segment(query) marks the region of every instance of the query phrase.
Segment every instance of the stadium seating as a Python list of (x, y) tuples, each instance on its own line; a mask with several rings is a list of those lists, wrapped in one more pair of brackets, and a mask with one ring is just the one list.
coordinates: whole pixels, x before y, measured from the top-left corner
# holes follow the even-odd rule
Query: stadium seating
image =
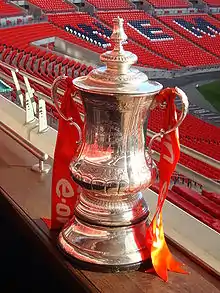
[[(187, 116), (180, 127), (180, 138), (181, 144), (188, 146), (198, 151), (214, 158), (220, 161), (220, 150), (219, 146), (220, 142), (220, 133), (217, 127), (211, 125), (191, 115), (187, 115)], [(201, 174), (209, 178), (216, 180), (220, 180), (220, 174), (219, 170), (206, 164), (191, 157), (181, 152), (180, 163)], [(163, 120), (163, 111), (157, 108), (152, 111), (151, 112), (149, 120), (149, 128), (155, 132), (159, 132), (162, 127), (163, 127), (161, 123)], [(160, 147), (161, 145), (159, 141), (154, 141), (153, 147), (156, 151), (160, 152)], [(206, 133), (206, 139), (204, 139), (204, 133)], [(149, 143), (149, 137), (147, 141)]]
[[(91, 68), (72, 59), (66, 58), (61, 55), (57, 55), (51, 51), (47, 51), (41, 47), (36, 48), (29, 43), (40, 38), (45, 38), (55, 36), (57, 36), (65, 38), (65, 33), (67, 40), (71, 38), (68, 34), (48, 23), (41, 23), (43, 24), (29, 25), (9, 28), (7, 29), (1, 30), (2, 39), (5, 43), (0, 43), (1, 47), (0, 48), (1, 60), (17, 67), (49, 83), (53, 82), (54, 78), (62, 74), (67, 74), (70, 76), (75, 77), (86, 74), (93, 69)], [(49, 96), (51, 91), (35, 83), (31, 82), (32, 86), (35, 90), (39, 90)], [(24, 37), (19, 38), (20, 34)], [(9, 75), (11, 75), (9, 70)], [(20, 77), (21, 81), (22, 77)]]
[[(219, 148), (220, 142), (219, 138), (218, 137), (218, 128), (203, 121), (198, 119), (202, 123), (198, 122), (198, 124), (201, 128), (196, 132), (197, 128), (196, 127), (197, 124), (193, 124), (194, 120), (195, 120), (193, 116), (189, 115), (188, 114), (187, 119), (181, 127), (180, 130), (180, 137), (181, 141), (184, 141), (184, 145), (185, 145), (196, 150), (214, 158), (218, 160), (219, 160), (220, 156)], [(207, 137), (204, 138), (204, 133), (206, 133)], [(202, 135), (202, 130), (204, 131)], [(192, 132), (191, 134), (191, 130), (192, 128)], [(212, 138), (212, 134), (213, 132), (213, 136)], [(194, 127), (191, 126), (194, 125)], [(190, 133), (189, 131), (190, 128)]]
[(217, 14), (213, 14), (213, 18), (214, 16), (215, 18), (220, 20), (220, 13), (215, 13)]
[(214, 202), (220, 206), (220, 193), (218, 194), (213, 192), (209, 192), (205, 190), (202, 190), (202, 195), (207, 198), (211, 201)]
[[(196, 172), (205, 176), (213, 180), (219, 180), (220, 176), (220, 170), (213, 167), (212, 167), (205, 163), (193, 158), (190, 156), (183, 153), (181, 153), (180, 160), (179, 162), (183, 165), (186, 166), (192, 170), (196, 171)], [(182, 144), (182, 141), (181, 142)]]
[(210, 6), (213, 7), (220, 7), (220, 4), (219, 0), (202, 0)]
[[(48, 15), (49, 21), (63, 29), (68, 28), (68, 32), (71, 34), (74, 34), (75, 38), (77, 37), (77, 44), (80, 44), (80, 40), (82, 43), (86, 43), (88, 48), (98, 53), (104, 52), (103, 48), (109, 43), (109, 36), (111, 35), (112, 31), (108, 28), (102, 24), (96, 19), (92, 17), (85, 13), (75, 13), (71, 15), (64, 14), (60, 15)], [(129, 40), (127, 45), (125, 45), (125, 49), (134, 52), (138, 55), (138, 65), (147, 67), (169, 69), (178, 69), (179, 66), (167, 60), (155, 53), (148, 50)]]
[(14, 65), (20, 69), (24, 70), (33, 75), (35, 75), (44, 80), (52, 83), (55, 77), (61, 74), (67, 74), (70, 76), (74, 77), (86, 74), (93, 68), (90, 65), (89, 67), (74, 60), (60, 56), (50, 53), (44, 52), (44, 56), (40, 58), (40, 53), (36, 54), (32, 53), (32, 54), (22, 52), (18, 53), (18, 51), (14, 50), (6, 49), (2, 54), (2, 60), (12, 65)]
[(128, 2), (130, 1), (128, 0), (116, 0), (118, 1), (110, 0), (88, 0), (88, 2), (94, 6), (95, 6), (95, 8), (102, 10), (115, 10), (128, 9), (132, 8), (132, 4)]
[[(220, 176), (220, 174), (219, 170), (213, 167), (212, 167), (205, 163), (193, 158), (192, 157), (181, 152), (179, 162), (181, 164), (196, 172), (213, 180), (219, 180)], [(161, 149), (160, 150), (161, 144), (159, 141), (155, 141), (153, 145), (153, 149), (156, 151), (160, 153)], [(184, 145), (184, 140), (180, 140), (182, 145)], [(150, 138), (148, 136), (147, 141), (148, 144), (150, 139)], [(151, 130), (151, 125), (150, 128)]]
[(43, 10), (43, 11), (48, 12), (67, 12), (67, 11), (71, 12), (75, 11), (75, 7), (72, 5), (62, 0), (55, 0), (51, 1), (43, 0), (28, 0), (28, 2), (36, 6), (37, 6)]
[[(181, 143), (196, 150), (214, 158), (217, 160), (220, 160), (220, 133), (218, 128), (193, 116), (188, 114), (183, 122), (180, 127), (180, 137)], [(163, 121), (163, 111), (157, 108), (152, 111), (150, 116), (149, 123), (150, 127), (153, 131), (158, 132), (162, 127), (161, 121)]]
[(6, 44), (17, 49), (27, 50), (28, 48), (32, 50), (36, 50), (35, 46), (30, 45), (30, 43), (41, 39), (52, 37), (59, 37), (65, 40), (73, 43), (77, 43), (77, 45), (96, 51), (102, 52), (104, 51), (97, 47), (97, 51), (95, 45), (85, 41), (82, 39), (78, 38), (74, 35), (66, 32), (58, 28), (51, 24), (47, 23), (41, 23), (39, 24), (21, 26), (3, 29), (1, 32), (2, 39), (0, 40), (2, 44)]
[(156, 8), (186, 8), (191, 7), (190, 3), (186, 0), (148, 0), (148, 2), (154, 6)]
[[(186, 195), (186, 197), (180, 192), (179, 194), (179, 192), (184, 187), (180, 186), (173, 186), (172, 190), (168, 190), (167, 199), (169, 201), (181, 209), (185, 211), (202, 222), (218, 232), (220, 232), (220, 219), (215, 217), (206, 210), (203, 210), (199, 204), (195, 204), (195, 200), (191, 201)], [(151, 189), (157, 193), (159, 192), (159, 188), (158, 185), (154, 185), (150, 187), (152, 188)], [(216, 207), (214, 207), (219, 209), (220, 205), (216, 205)], [(192, 191), (194, 195), (194, 193), (191, 189), (190, 191)], [(199, 199), (199, 195), (197, 194), (197, 195)]]
[[(71, 34), (75, 35), (75, 36), (84, 41), (95, 45), (98, 47), (104, 48), (107, 44), (108, 47), (109, 42), (109, 38), (112, 32), (106, 27), (101, 28), (97, 26), (97, 21), (92, 17), (86, 13), (76, 13), (72, 14), (52, 15), (48, 15), (48, 20), (54, 24), (57, 25)], [(97, 33), (99, 30), (99, 34)]]
[[(46, 72), (47, 68), (46, 67), (42, 62), (42, 60), (38, 60), (37, 65), (35, 68), (30, 69), (29, 64), (24, 62), (23, 61), (24, 67), (19, 67), (24, 71), (25, 71), (35, 77), (45, 81), (51, 84), (53, 82), (54, 78), (60, 75), (62, 73), (58, 70), (53, 77), (49, 72), (47, 74)], [(49, 120), (52, 120), (53, 124), (53, 125), (57, 124), (58, 115), (56, 110), (54, 106), (52, 106), (46, 102), (46, 106), (47, 112), (49, 115)], [(45, 94), (46, 96), (50, 96), (51, 92), (50, 89), (44, 87), (37, 83), (29, 79), (30, 84), (32, 88), (36, 91), (38, 91)], [(0, 70), (5, 74), (11, 78), (11, 74), (10, 70), (0, 65)], [(12, 98), (15, 102), (16, 98), (16, 90), (14, 84), (10, 84), (11, 87), (15, 90), (12, 94)], [(17, 75), (19, 82), (24, 83), (23, 77), (19, 74), (17, 72)], [(81, 113), (83, 111), (82, 106), (81, 104), (77, 104), (77, 108)], [(65, 84), (60, 84), (61, 89), (65, 89)], [(34, 96), (34, 98), (37, 104), (38, 104), (38, 98)], [(93, 68), (91, 67), (89, 68), (88, 68), (86, 73), (87, 73)], [(67, 72), (70, 77), (72, 75), (71, 72)], [(24, 92), (22, 89), (22, 93), (24, 96)], [(59, 98), (63, 98), (61, 97), (58, 95)], [(56, 122), (53, 120), (56, 119)], [(27, 54), (25, 55), (25, 59)], [(61, 72), (64, 73), (66, 72)]]
[(171, 190), (177, 193), (193, 204), (197, 206), (214, 217), (218, 219), (220, 219), (220, 206), (216, 203), (211, 201), (207, 198), (201, 195), (195, 191), (189, 188), (184, 186), (180, 186), (174, 185)]
[(0, 0), (0, 17), (13, 16), (21, 15), (25, 13), (18, 7), (3, 0)]
[(168, 16), (160, 16), (159, 18), (162, 22), (166, 24), (176, 31), (183, 35), (208, 51), (220, 57), (220, 48), (219, 44), (220, 40), (220, 22), (212, 17), (205, 14), (184, 15)]
[(113, 18), (119, 16), (125, 19), (125, 31), (127, 35), (138, 43), (152, 50), (158, 54), (179, 65), (184, 66), (202, 66), (206, 65), (219, 64), (220, 62), (219, 58), (216, 57), (194, 45), (178, 34), (164, 26), (163, 24), (144, 12), (136, 10), (123, 12), (121, 10), (119, 13), (113, 12), (98, 12), (96, 16), (109, 25), (112, 26), (112, 22)]

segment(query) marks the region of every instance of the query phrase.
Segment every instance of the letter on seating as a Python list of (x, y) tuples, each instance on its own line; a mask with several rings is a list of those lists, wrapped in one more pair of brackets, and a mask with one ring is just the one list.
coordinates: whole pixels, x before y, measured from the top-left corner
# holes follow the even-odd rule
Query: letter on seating
[(151, 41), (164, 41), (173, 40), (173, 37), (166, 34), (164, 34), (162, 29), (158, 27), (152, 27), (149, 20), (132, 20), (128, 22), (128, 26), (132, 28), (138, 32), (140, 34), (146, 38)]
[(194, 35), (199, 38), (201, 38), (206, 34), (212, 36), (210, 37), (214, 37), (219, 34), (220, 34), (220, 29), (215, 26), (204, 19), (200, 17), (196, 18), (193, 18), (193, 22), (195, 23), (192, 23), (181, 18), (174, 19), (174, 22), (181, 27)]

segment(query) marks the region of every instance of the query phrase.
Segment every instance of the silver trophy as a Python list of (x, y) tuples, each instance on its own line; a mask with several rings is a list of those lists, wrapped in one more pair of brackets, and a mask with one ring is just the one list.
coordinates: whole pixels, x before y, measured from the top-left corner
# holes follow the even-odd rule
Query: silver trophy
[[(78, 202), (75, 207), (74, 216), (71, 220), (62, 230), (59, 236), (59, 245), (68, 255), (81, 261), (95, 265), (102, 265), (106, 268), (126, 268), (135, 267), (149, 258), (149, 252), (146, 246), (146, 230), (149, 224), (148, 218), (149, 214), (149, 208), (143, 197), (142, 191), (150, 186), (155, 181), (157, 170), (151, 156), (150, 150), (146, 148), (145, 136), (143, 130), (143, 125), (150, 110), (156, 106), (155, 95), (159, 93), (163, 86), (159, 82), (149, 81), (147, 76), (142, 72), (130, 66), (138, 60), (136, 55), (123, 49), (123, 44), (127, 39), (123, 26), (123, 19), (117, 17), (114, 21), (114, 27), (111, 39), (114, 44), (114, 49), (101, 55), (100, 59), (106, 66), (93, 70), (86, 76), (81, 76), (72, 81), (77, 90), (75, 95), (79, 95), (82, 100), (85, 110), (85, 124), (84, 137), (79, 154), (71, 161), (70, 168), (72, 178), (82, 189)], [(59, 114), (65, 119), (58, 106), (56, 92), (59, 82), (67, 77), (63, 76), (55, 80), (53, 87), (53, 98)], [(183, 105), (182, 112), (175, 128), (179, 126), (186, 115), (188, 106), (187, 99), (181, 96)], [(172, 132), (174, 128), (162, 133)], [(79, 127), (80, 136), (82, 134)]]

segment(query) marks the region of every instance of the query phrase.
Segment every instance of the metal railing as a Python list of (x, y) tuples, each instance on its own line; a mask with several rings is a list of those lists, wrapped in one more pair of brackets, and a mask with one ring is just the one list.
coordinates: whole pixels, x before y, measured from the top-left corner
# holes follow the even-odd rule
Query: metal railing
[(32, 170), (41, 173), (47, 173), (50, 171), (51, 167), (49, 164), (45, 164), (49, 157), (48, 155), (37, 148), (29, 141), (28, 141), (21, 136), (6, 125), (1, 121), (0, 122), (0, 130), (2, 131), (10, 137), (34, 156), (39, 160), (39, 163), (32, 166)]

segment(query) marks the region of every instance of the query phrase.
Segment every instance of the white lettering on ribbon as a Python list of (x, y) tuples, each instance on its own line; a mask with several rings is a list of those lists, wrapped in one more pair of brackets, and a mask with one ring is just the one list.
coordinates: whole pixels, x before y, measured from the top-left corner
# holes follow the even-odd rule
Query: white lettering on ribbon
[(162, 206), (162, 204), (164, 201), (165, 200), (168, 187), (168, 183), (169, 182), (165, 181), (162, 186), (158, 201), (158, 208), (157, 213), (159, 214), (161, 210)]
[(69, 181), (63, 178), (62, 178), (57, 182), (56, 189), (56, 194), (60, 199), (61, 202), (57, 203), (56, 206), (56, 212), (58, 217), (56, 217), (57, 221), (63, 223), (67, 222), (69, 215), (70, 217), (71, 212), (70, 208), (66, 203), (66, 198), (70, 198), (74, 196), (74, 191), (71, 184), (70, 185)]
[(168, 141), (164, 141), (164, 147), (165, 145), (169, 153), (169, 156), (165, 154), (163, 154), (163, 159), (165, 159), (168, 163), (173, 164), (174, 162), (174, 156), (173, 147), (171, 141), (171, 137), (170, 135), (166, 135), (165, 139)]
[(66, 198), (69, 198), (74, 196), (74, 191), (71, 185), (68, 180), (67, 180), (63, 178), (62, 178), (57, 182), (56, 189), (56, 193), (58, 197), (62, 197), (62, 196)]

